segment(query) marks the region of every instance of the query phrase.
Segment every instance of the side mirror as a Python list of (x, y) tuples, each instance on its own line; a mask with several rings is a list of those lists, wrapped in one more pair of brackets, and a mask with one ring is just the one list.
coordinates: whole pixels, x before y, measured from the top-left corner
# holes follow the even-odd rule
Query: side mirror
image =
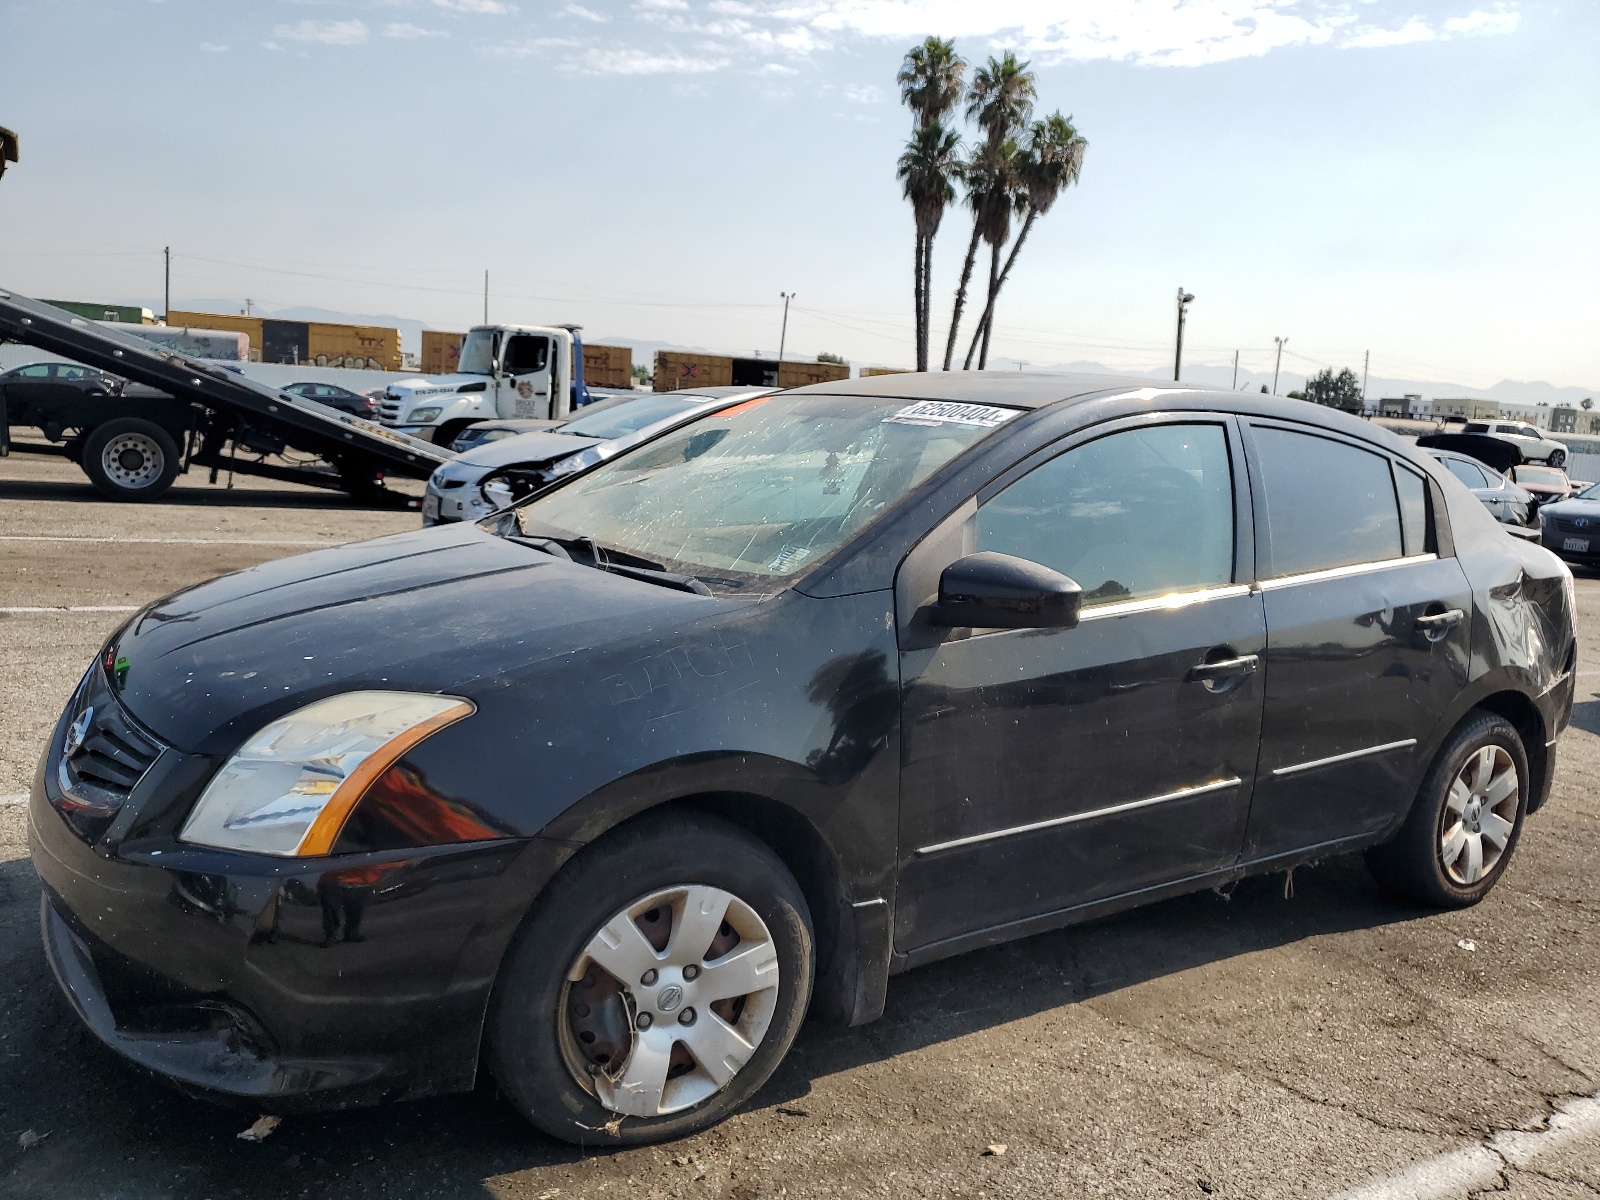
[(938, 602), (929, 610), (928, 619), (934, 626), (984, 628), (1071, 628), (1077, 625), (1082, 592), (1077, 582), (1039, 563), (996, 552), (981, 552), (961, 558), (943, 570), (940, 578)]

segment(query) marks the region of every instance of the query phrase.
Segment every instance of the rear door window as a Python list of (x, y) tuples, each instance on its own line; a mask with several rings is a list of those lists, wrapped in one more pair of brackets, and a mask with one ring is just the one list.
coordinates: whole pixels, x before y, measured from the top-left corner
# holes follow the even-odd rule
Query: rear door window
[(1387, 458), (1332, 439), (1273, 427), (1254, 426), (1252, 432), (1262, 473), (1270, 576), (1277, 577), (1398, 558), (1403, 554), (1402, 526), (1393, 478)]
[(1469, 488), (1480, 489), (1490, 486), (1481, 470), (1474, 465), (1457, 459), (1444, 459), (1442, 464)]
[(1427, 552), (1428, 501), (1425, 481), (1419, 474), (1395, 463), (1394, 468), (1396, 491), (1399, 499), (1404, 539), (1404, 551), (1407, 556)]

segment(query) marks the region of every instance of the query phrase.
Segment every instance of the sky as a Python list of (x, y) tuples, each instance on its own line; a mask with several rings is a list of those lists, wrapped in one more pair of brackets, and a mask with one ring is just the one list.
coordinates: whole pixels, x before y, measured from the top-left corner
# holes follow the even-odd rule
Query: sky
[[(1479, 389), (1507, 380), (1599, 389), (1600, 5), (1590, 0), (376, 0), (0, 0), (0, 123), (21, 134), (22, 159), (0, 181), (0, 285), (36, 296), (162, 305), (162, 247), (171, 246), (173, 307), (201, 298), (401, 316), (456, 330), (482, 319), (485, 269), (491, 321), (582, 324), (590, 340), (654, 341), (740, 354), (776, 351), (788, 291), (787, 354), (839, 353), (859, 365), (911, 366), (912, 223), (893, 170), (911, 126), (894, 81), (904, 51), (929, 33), (953, 37), (969, 62), (1014, 48), (1038, 73), (1038, 114), (1068, 113), (1089, 141), (1081, 182), (1037, 223), (999, 306), (993, 356), (1005, 368), (1091, 361), (1122, 369), (1170, 369), (1177, 288), (1192, 292), (1185, 361), (1270, 373), (1279, 336), (1286, 378), (1341, 365), (1390, 379), (1449, 379)], [(935, 336), (941, 343), (971, 222), (959, 206), (947, 214), (935, 246)]]

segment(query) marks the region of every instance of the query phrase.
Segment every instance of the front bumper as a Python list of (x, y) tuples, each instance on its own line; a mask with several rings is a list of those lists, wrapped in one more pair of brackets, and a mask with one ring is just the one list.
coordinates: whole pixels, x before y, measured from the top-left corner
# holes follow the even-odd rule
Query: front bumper
[[(1542, 546), (1567, 562), (1587, 566), (1600, 566), (1600, 527), (1595, 527), (1593, 535), (1568, 533), (1549, 527), (1542, 527), (1539, 540)], [(1585, 548), (1580, 549), (1575, 546), (1578, 542), (1586, 543)]]
[(62, 991), (87, 1027), (112, 1050), (192, 1093), (278, 1113), (324, 1110), (466, 1090), (475, 1081), (480, 1033), (492, 978), (534, 882), (523, 873), (549, 856), (547, 847), (522, 841), (479, 843), (384, 855), (355, 855), (296, 863), (187, 846), (170, 838), (151, 838), (112, 849), (83, 842), (50, 804), (40, 770), (29, 806), (34, 866), (42, 882), (41, 923), (46, 952)]
[(490, 515), (496, 510), (481, 494), (475, 482), (470, 482), (451, 488), (442, 488), (430, 481), (425, 492), (423, 508), (423, 525), (431, 525), (478, 520)]

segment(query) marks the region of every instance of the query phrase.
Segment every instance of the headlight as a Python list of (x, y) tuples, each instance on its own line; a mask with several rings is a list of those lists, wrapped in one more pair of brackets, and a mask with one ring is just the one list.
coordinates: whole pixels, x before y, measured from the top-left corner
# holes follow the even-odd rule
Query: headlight
[(442, 410), (441, 406), (429, 406), (414, 410), (409, 416), (408, 423), (425, 423), (430, 422), (438, 418)]
[(502, 509), (511, 505), (515, 498), (507, 481), (502, 478), (493, 478), (482, 484), (479, 490), (484, 499), (496, 510)]
[(282, 856), (312, 856), (330, 853), (346, 820), (365, 791), (400, 755), (430, 734), (474, 712), (474, 705), (460, 698), (408, 692), (350, 692), (317, 701), (265, 726), (241, 746), (212, 779), (182, 828), (179, 839), (196, 844)]

